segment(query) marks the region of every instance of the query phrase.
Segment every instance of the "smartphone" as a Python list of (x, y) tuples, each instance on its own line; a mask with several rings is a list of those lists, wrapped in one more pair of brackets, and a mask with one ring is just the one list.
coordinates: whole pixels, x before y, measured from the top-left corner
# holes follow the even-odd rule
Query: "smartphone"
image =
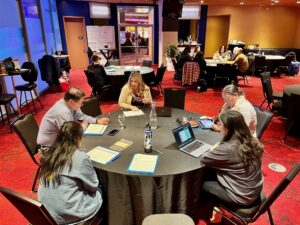
[(114, 129), (110, 131), (109, 131), (107, 135), (112, 136), (116, 135), (119, 131), (118, 129)]

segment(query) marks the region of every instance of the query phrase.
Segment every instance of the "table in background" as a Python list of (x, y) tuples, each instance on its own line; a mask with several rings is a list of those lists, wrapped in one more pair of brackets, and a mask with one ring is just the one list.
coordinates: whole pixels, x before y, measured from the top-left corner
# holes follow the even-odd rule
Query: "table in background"
[[(146, 113), (142, 116), (130, 117), (126, 117), (126, 128), (114, 136), (109, 136), (105, 135), (101, 137), (91, 136), (84, 137), (82, 147), (89, 150), (99, 145), (109, 147), (122, 138), (133, 141), (133, 144), (122, 152), (120, 157), (113, 162), (105, 166), (95, 163), (96, 170), (107, 194), (108, 216), (108, 225), (140, 225), (146, 216), (156, 213), (184, 213), (193, 217), (198, 212), (199, 206), (199, 195), (203, 180), (204, 169), (198, 158), (193, 157), (178, 150), (175, 140), (172, 133), (172, 129), (177, 127), (176, 118), (186, 115), (190, 115), (195, 118), (199, 118), (199, 114), (172, 108), (172, 117), (158, 117), (158, 129), (153, 130), (153, 147), (164, 153), (160, 154), (154, 151), (150, 154), (159, 154), (158, 162), (154, 176), (150, 175), (136, 174), (127, 172), (127, 169), (135, 153), (144, 153), (144, 148), (143, 146), (145, 125), (149, 118), (148, 112), (151, 110), (145, 109)], [(219, 141), (220, 134), (209, 130), (203, 130), (199, 128), (194, 134), (197, 138), (210, 144), (214, 144)], [(106, 133), (112, 129), (119, 128), (117, 117), (123, 111), (111, 112), (111, 123)]]
[[(285, 58), (284, 56), (278, 55), (264, 55), (266, 60), (266, 62), (269, 68), (269, 72), (270, 71), (272, 75), (274, 71), (281, 63), (282, 63)], [(255, 67), (255, 55), (257, 54), (253, 54), (253, 56), (248, 57), (249, 65), (249, 71), (253, 71)]]

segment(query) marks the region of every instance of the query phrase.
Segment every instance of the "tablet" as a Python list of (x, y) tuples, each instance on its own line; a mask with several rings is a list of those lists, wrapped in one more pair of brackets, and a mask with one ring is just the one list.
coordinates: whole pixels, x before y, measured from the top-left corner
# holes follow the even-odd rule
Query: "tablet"
[(213, 123), (214, 124), (213, 120), (209, 119), (200, 119), (199, 121), (201, 128), (205, 129), (209, 129), (212, 128)]

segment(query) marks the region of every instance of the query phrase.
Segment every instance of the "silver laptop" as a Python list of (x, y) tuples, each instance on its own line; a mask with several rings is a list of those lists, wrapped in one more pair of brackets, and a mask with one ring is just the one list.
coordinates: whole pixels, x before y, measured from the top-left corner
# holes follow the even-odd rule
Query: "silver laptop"
[(183, 125), (176, 128), (172, 130), (174, 136), (180, 150), (195, 157), (198, 157), (210, 149), (212, 146), (196, 139), (194, 135), (193, 131), (189, 123), (187, 123)]

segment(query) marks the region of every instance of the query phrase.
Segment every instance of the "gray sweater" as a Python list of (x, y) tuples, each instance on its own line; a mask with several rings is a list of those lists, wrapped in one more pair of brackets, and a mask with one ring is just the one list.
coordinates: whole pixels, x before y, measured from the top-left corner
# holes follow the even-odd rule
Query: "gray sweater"
[(70, 167), (66, 166), (61, 174), (61, 185), (54, 187), (51, 181), (49, 187), (45, 187), (41, 181), (38, 190), (38, 198), (58, 224), (70, 224), (79, 221), (83, 221), (93, 217), (99, 210), (102, 204), (102, 197), (99, 191), (99, 182), (93, 165), (89, 157), (84, 151), (76, 150), (72, 158), (72, 167), (69, 172)]
[(205, 153), (200, 160), (206, 165), (215, 169), (217, 174), (217, 178), (219, 182), (225, 189), (227, 193), (232, 200), (238, 204), (243, 205), (247, 205), (253, 203), (259, 196), (262, 190), (263, 184), (263, 178), (261, 166), (261, 160), (255, 162), (250, 166), (246, 169), (239, 154), (238, 148), (241, 142), (233, 137), (230, 141), (226, 142), (221, 142), (218, 146), (211, 150)]

